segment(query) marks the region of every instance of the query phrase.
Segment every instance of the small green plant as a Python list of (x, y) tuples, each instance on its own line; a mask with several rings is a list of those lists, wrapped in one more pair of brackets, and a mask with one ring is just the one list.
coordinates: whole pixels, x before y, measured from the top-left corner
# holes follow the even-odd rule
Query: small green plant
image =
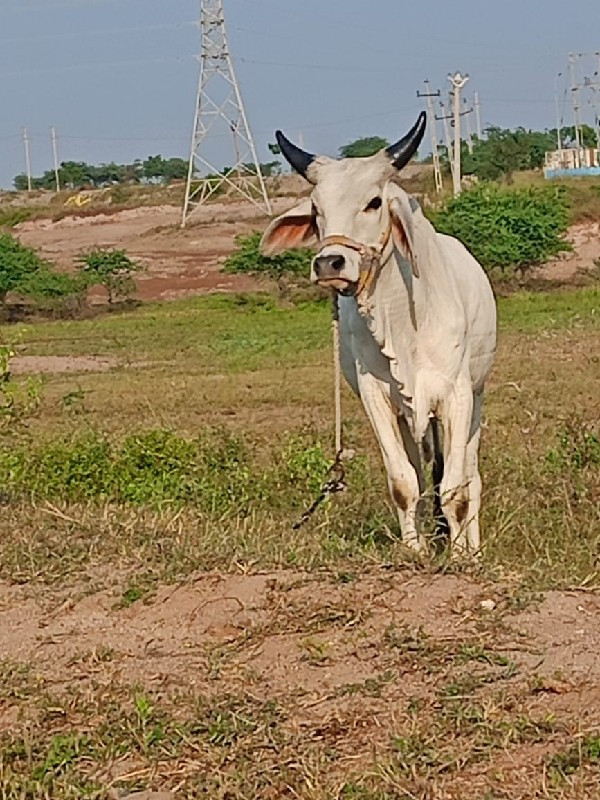
[(581, 738), (571, 746), (565, 750), (557, 753), (548, 760), (548, 767), (550, 774), (554, 777), (565, 778), (574, 773), (585, 764), (589, 765), (593, 765), (597, 768), (600, 764), (600, 736), (597, 733)]
[(462, 241), (487, 270), (497, 269), (505, 271), (515, 268), (526, 268), (543, 262), (561, 251), (570, 249), (570, 245), (563, 238), (568, 226), (569, 218), (568, 201), (563, 190), (551, 187), (534, 187), (523, 189), (508, 189), (492, 184), (483, 184), (463, 193), (449, 201), (443, 210), (431, 213), (432, 220), (438, 231), (455, 237)]
[(10, 367), (10, 361), (17, 353), (17, 340), (7, 344), (0, 344), (0, 433), (7, 433), (14, 432), (18, 424), (31, 417), (39, 407), (42, 397), (42, 379), (30, 377), (24, 381), (14, 381), (11, 376)]
[(225, 260), (224, 271), (231, 273), (250, 273), (263, 274), (276, 278), (290, 273), (308, 277), (310, 272), (310, 266), (313, 255), (312, 251), (305, 249), (293, 249), (272, 257), (262, 255), (259, 249), (261, 237), (261, 233), (255, 232), (249, 235), (238, 235), (235, 241), (238, 248)]
[(135, 290), (135, 283), (132, 275), (141, 269), (140, 265), (133, 261), (124, 250), (115, 249), (109, 250), (97, 248), (80, 256), (79, 262), (82, 266), (83, 273), (87, 276), (89, 285), (100, 284), (107, 292), (109, 305), (119, 300), (130, 300)]
[(593, 425), (578, 418), (569, 423), (565, 423), (559, 431), (557, 437), (558, 441), (556, 448), (548, 452), (547, 461), (553, 468), (566, 468), (574, 473), (580, 473), (589, 468), (597, 469), (600, 465), (600, 431)]

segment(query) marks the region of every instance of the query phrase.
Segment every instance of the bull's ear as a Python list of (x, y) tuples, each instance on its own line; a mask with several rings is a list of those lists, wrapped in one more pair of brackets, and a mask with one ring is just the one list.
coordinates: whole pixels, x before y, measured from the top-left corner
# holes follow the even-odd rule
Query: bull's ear
[(419, 279), (418, 256), (415, 235), (415, 225), (414, 214), (419, 208), (418, 204), (402, 190), (398, 189), (392, 193), (389, 202), (390, 221), (394, 243), (398, 249), (411, 264), (413, 275)]
[(297, 206), (282, 215), (273, 221), (262, 236), (260, 247), (261, 255), (272, 256), (291, 248), (310, 247), (318, 243), (318, 233), (311, 200), (307, 199)]

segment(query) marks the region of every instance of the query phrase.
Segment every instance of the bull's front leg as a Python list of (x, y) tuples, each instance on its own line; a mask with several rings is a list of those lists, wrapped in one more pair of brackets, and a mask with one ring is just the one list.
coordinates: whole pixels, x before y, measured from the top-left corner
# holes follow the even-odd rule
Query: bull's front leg
[(360, 396), (379, 443), (385, 465), (390, 493), (397, 511), (403, 542), (415, 552), (422, 552), (427, 546), (418, 526), (418, 507), (423, 486), (423, 479), (419, 469), (413, 465), (407, 453), (398, 424), (397, 417), (390, 400), (389, 386), (369, 373), (358, 373), (358, 385)]

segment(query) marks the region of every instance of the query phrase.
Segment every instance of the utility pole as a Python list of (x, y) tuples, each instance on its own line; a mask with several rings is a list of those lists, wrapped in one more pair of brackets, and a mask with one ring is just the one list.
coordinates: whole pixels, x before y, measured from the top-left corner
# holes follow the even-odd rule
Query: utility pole
[[(256, 150), (246, 115), (229, 48), (224, 15), (223, 0), (201, 0), (201, 15), (199, 25), (201, 36), (200, 71), (185, 197), (181, 226), (185, 227), (190, 216), (223, 186), (227, 186), (268, 214), (271, 214), (271, 207)], [(209, 133), (216, 136), (221, 133), (222, 139), (232, 136), (234, 164), (225, 174), (209, 157)], [(210, 177), (198, 177), (197, 168), (207, 171)]]
[(469, 154), (473, 154), (473, 145), (471, 125), (470, 116), (473, 110), (472, 108), (466, 108), (467, 102), (466, 97), (464, 100), (465, 105), (465, 109), (463, 113), (465, 117), (466, 121), (467, 135), (467, 145)]
[[(600, 155), (600, 103), (596, 107), (596, 120), (595, 118), (596, 127), (597, 147), (599, 151), (599, 157)], [(599, 81), (600, 79), (600, 52), (597, 52), (596, 54), (598, 61), (598, 66), (595, 75)], [(597, 99), (600, 93), (598, 89), (599, 84), (597, 84), (596, 88), (595, 96)]]
[(440, 91), (431, 92), (429, 81), (424, 80), (425, 89), (424, 93), (417, 91), (417, 97), (423, 97), (427, 98), (429, 129), (431, 138), (432, 156), (434, 168), (434, 175), (436, 191), (440, 194), (443, 190), (443, 183), (438, 148), (436, 125), (436, 117), (433, 102), (433, 98), (440, 98)]
[(577, 166), (579, 166), (581, 146), (579, 106), (578, 92), (579, 88), (576, 82), (575, 65), (575, 54), (570, 53), (568, 58), (572, 97), (574, 120), (575, 140), (577, 153), (576, 157), (577, 161)]
[(30, 141), (27, 128), (25, 126), (23, 129), (23, 136), (25, 155), (26, 171), (27, 175), (28, 187), (28, 191), (31, 192), (32, 190), (32, 176), (31, 169), (30, 146)]
[(60, 192), (59, 164), (58, 159), (57, 140), (55, 128), (53, 125), (51, 128), (51, 138), (53, 155), (55, 176), (56, 188), (56, 192)]
[(454, 163), (453, 182), (454, 196), (458, 196), (461, 191), (461, 91), (469, 79), (467, 73), (463, 76), (457, 71), (453, 76), (449, 74), (448, 78), (454, 89), (453, 95), (454, 103)]
[(477, 135), (480, 141), (482, 137), (481, 118), (481, 114), (479, 94), (476, 90), (474, 93), (474, 103), (476, 119), (476, 124)]
[(436, 120), (442, 120), (443, 124), (447, 154), (452, 178), (454, 183), (454, 162), (453, 149), (448, 120), (452, 117), (448, 113), (443, 101), (440, 98), (440, 106), (442, 113), (440, 117), (436, 117)]
[(559, 72), (555, 78), (555, 103), (556, 113), (557, 135), (557, 140), (558, 152), (562, 151), (561, 120), (560, 109), (559, 105), (558, 84), (558, 79), (562, 76), (563, 72)]

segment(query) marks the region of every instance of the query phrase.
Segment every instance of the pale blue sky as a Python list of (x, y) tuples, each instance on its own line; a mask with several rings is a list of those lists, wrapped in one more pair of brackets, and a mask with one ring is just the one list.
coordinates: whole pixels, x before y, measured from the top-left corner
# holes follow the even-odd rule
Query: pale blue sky
[[(554, 86), (556, 73), (565, 69), (568, 52), (600, 51), (600, 5), (598, 0), (504, 0), (498, 3), (487, 0), (370, 0), (224, 0), (228, 31), (240, 83), (261, 159), (270, 158), (266, 146), (279, 126), (293, 138), (302, 131), (307, 149), (335, 154), (339, 145), (361, 135), (401, 136), (423, 106), (415, 95), (428, 77), (434, 88), (447, 88), (448, 71), (463, 70), (472, 76), (466, 94), (479, 90), (484, 125), (554, 127)], [(24, 169), (21, 127), (29, 127), (34, 175), (52, 167), (49, 128), (56, 125), (61, 159), (123, 162), (157, 153), (187, 157), (197, 82), (198, 29), (191, 24), (199, 15), (200, 0), (0, 0), (0, 187), (11, 187), (13, 176)], [(222, 164), (230, 163), (229, 142), (223, 140)]]

